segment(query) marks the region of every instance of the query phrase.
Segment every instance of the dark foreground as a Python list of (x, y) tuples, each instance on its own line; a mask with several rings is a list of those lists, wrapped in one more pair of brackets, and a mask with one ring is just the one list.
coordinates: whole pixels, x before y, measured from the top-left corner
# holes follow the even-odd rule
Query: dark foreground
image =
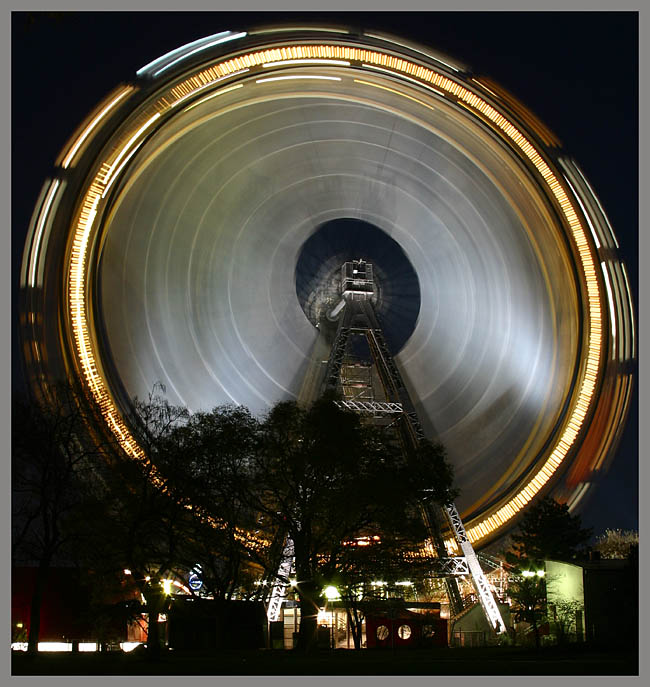
[(289, 651), (259, 651), (168, 652), (155, 662), (142, 655), (113, 652), (97, 654), (42, 653), (32, 659), (21, 652), (12, 652), (12, 675), (342, 675), (628, 675), (638, 675), (638, 653), (633, 651), (596, 649), (585, 647), (565, 649), (555, 647), (543, 648), (538, 652), (528, 649), (496, 647), (405, 651), (320, 651), (308, 656)]

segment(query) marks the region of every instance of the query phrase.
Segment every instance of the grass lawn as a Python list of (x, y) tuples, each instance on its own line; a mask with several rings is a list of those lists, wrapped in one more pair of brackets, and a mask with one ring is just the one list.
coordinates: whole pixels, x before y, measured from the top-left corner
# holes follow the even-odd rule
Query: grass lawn
[(399, 651), (349, 650), (319, 651), (307, 656), (290, 651), (250, 650), (231, 650), (191, 652), (174, 651), (165, 653), (159, 661), (153, 662), (141, 655), (118, 652), (101, 653), (42, 653), (32, 659), (21, 652), (12, 652), (12, 675), (335, 675), (615, 675), (638, 675), (638, 656), (637, 651), (592, 649), (585, 647), (566, 648), (548, 647), (537, 652), (529, 649), (494, 647)]

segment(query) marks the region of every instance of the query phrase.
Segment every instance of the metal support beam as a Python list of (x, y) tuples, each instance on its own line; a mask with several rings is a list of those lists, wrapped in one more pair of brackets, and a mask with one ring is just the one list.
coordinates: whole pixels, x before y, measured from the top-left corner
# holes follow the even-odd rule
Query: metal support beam
[(402, 405), (398, 403), (394, 403), (371, 401), (347, 401), (336, 401), (335, 404), (339, 408), (351, 410), (361, 413), (380, 414), (401, 414), (403, 411)]
[(481, 567), (475, 552), (468, 538), (455, 504), (449, 503), (444, 507), (451, 527), (457, 541), (467, 561), (474, 586), (485, 614), (494, 630), (499, 634), (505, 632), (506, 628), (499, 610), (498, 606), (490, 589), (489, 583)]
[(267, 610), (267, 617), (270, 622), (274, 622), (278, 620), (282, 602), (285, 598), (287, 589), (290, 584), (290, 574), (294, 559), (294, 544), (290, 537), (287, 536), (283, 548), (279, 567), (274, 584), (273, 584)]

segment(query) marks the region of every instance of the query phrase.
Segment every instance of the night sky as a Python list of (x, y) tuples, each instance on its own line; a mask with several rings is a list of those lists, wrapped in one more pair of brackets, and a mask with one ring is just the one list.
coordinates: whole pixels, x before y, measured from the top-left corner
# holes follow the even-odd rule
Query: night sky
[[(163, 53), (198, 38), (224, 30), (241, 30), (256, 24), (318, 20), (379, 29), (417, 41), (469, 65), (475, 73), (492, 77), (537, 114), (559, 137), (566, 152), (576, 159), (601, 201), (618, 238), (636, 303), (638, 294), (638, 14), (631, 12), (495, 13), (464, 12), (400, 13), (301, 13), (288, 14), (253, 12), (175, 13), (12, 13), (12, 283), (16, 292), (24, 239), (37, 196), (60, 150), (89, 111), (118, 83), (132, 79), (137, 69)], [(583, 523), (599, 534), (606, 528), (638, 529), (638, 392), (635, 393), (629, 419), (614, 464), (582, 512)], [(12, 351), (13, 387), (23, 386), (15, 336)]]

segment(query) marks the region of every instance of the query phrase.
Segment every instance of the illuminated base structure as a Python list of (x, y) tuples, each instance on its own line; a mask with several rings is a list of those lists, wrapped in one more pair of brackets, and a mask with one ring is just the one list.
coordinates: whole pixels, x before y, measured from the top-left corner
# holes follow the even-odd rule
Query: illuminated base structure
[[(309, 300), (309, 269), (330, 271), (347, 261), (335, 252), (318, 256), (298, 275), (302, 249), (330, 222), (365, 222), (401, 250), (416, 277), (418, 310), (409, 319), (408, 337), (394, 348), (394, 359), (423, 432), (444, 443), (461, 493), (456, 501), (469, 544), (479, 549), (515, 525), (533, 499), (550, 493), (574, 510), (615, 451), (628, 412), (636, 352), (634, 315), (626, 271), (607, 217), (582, 172), (543, 123), (495, 83), (431, 49), (370, 32), (315, 26), (225, 31), (183, 46), (137, 70), (132, 81), (115, 89), (79, 127), (59, 157), (34, 210), (21, 273), (21, 320), (24, 358), (33, 388), (43, 394), (54, 380), (71, 375), (83, 381), (104, 419), (104, 426), (135, 461), (145, 458), (124, 419), (133, 397), (145, 397), (157, 381), (165, 385), (169, 400), (195, 411), (226, 403), (242, 404), (259, 414), (278, 400), (301, 398), (309, 370), (328, 357), (327, 342), (305, 313), (318, 304)], [(413, 299), (387, 286), (377, 309), (386, 333), (400, 331)], [(445, 535), (448, 549), (467, 555), (451, 529)], [(361, 254), (380, 274), (390, 259)]]

